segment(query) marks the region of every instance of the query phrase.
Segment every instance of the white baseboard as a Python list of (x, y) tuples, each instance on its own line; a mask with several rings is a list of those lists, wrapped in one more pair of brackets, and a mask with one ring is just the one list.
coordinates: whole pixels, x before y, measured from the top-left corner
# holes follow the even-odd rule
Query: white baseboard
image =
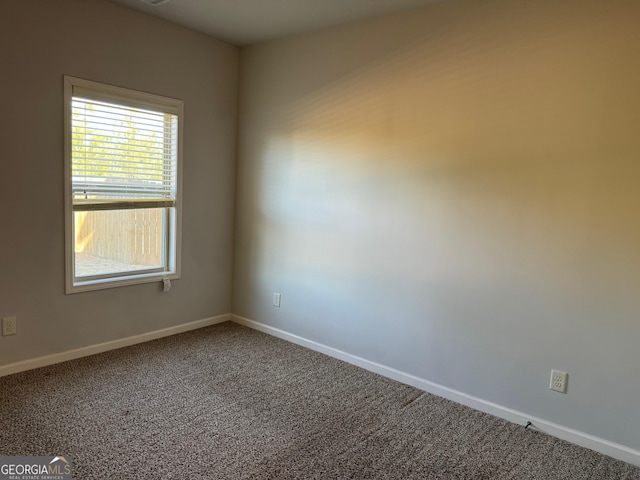
[(227, 321), (231, 319), (231, 314), (224, 314), (218, 316), (207, 318), (134, 336), (93, 345), (63, 352), (0, 366), (0, 377), (71, 360), (104, 352), (173, 335)]
[(525, 426), (529, 422), (533, 423), (530, 427), (556, 437), (640, 467), (640, 452), (619, 444), (539, 418), (496, 404), (397, 370), (304, 338), (270, 326), (236, 315), (231, 315), (231, 320), (237, 323), (311, 349), (400, 382), (413, 386), (422, 390), (512, 422)]

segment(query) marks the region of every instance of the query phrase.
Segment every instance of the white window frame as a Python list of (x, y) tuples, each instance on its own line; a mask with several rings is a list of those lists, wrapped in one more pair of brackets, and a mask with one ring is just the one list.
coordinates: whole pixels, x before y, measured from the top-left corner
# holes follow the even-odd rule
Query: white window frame
[[(181, 186), (182, 176), (183, 120), (184, 106), (183, 101), (120, 87), (109, 85), (64, 75), (64, 146), (65, 168), (65, 260), (66, 294), (162, 281), (166, 279), (179, 279), (181, 275), (181, 241), (182, 207)], [(177, 153), (175, 206), (170, 210), (172, 214), (167, 216), (164, 228), (169, 230), (167, 238), (167, 260), (164, 270), (147, 273), (125, 272), (92, 277), (84, 280), (75, 276), (75, 231), (73, 201), (72, 168), (72, 102), (75, 87), (94, 93), (102, 99), (129, 106), (168, 108), (177, 114), (178, 131), (177, 140)]]

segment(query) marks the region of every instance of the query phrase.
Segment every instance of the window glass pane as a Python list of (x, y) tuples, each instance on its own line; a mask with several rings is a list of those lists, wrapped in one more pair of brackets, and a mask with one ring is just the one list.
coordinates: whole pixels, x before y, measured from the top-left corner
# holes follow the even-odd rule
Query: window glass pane
[(74, 212), (75, 236), (74, 248), (75, 256), (75, 277), (87, 277), (145, 270), (164, 269), (166, 261), (164, 231), (167, 208), (149, 208), (145, 209), (91, 211)]

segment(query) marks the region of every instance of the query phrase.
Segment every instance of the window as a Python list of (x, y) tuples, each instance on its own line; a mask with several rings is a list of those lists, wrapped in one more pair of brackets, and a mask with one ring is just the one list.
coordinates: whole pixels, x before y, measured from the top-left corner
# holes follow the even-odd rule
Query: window
[(181, 131), (183, 105), (181, 101), (65, 76), (65, 115), (66, 283), (67, 293), (106, 288), (180, 277), (180, 211)]

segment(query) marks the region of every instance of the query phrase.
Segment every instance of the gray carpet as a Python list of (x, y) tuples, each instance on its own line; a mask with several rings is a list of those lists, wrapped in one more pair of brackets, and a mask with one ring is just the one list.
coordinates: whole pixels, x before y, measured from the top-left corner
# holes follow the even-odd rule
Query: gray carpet
[(465, 407), (295, 345), (229, 322), (171, 337), (0, 379), (0, 455), (65, 455), (73, 459), (76, 479), (555, 479), (640, 479), (640, 469), (616, 460)]

